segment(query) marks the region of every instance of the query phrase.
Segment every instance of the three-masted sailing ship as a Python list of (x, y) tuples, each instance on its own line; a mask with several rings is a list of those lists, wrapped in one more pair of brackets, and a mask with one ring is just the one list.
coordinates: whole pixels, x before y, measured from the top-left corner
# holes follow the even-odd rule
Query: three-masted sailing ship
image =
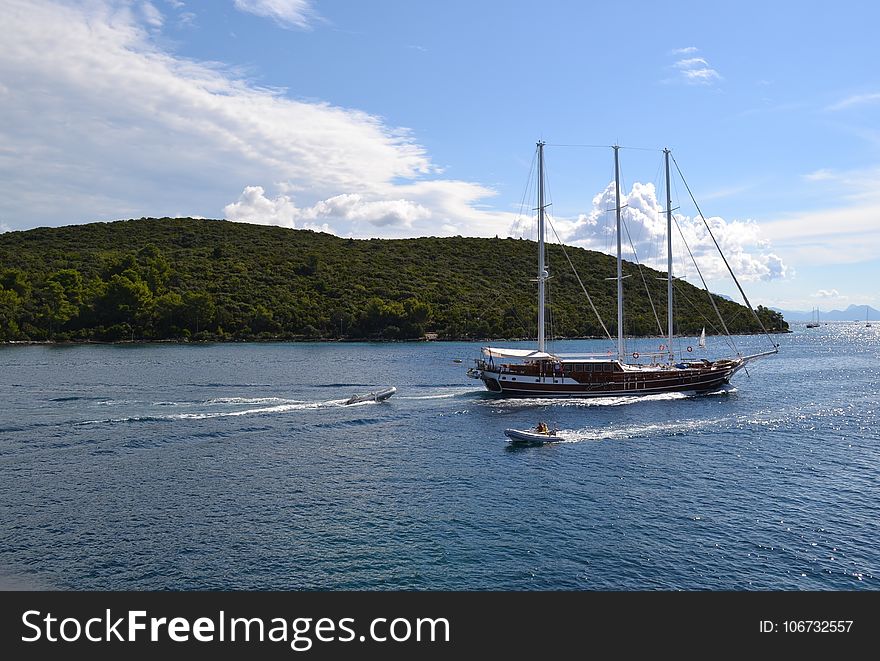
[[(501, 396), (547, 397), (592, 397), (653, 394), (682, 391), (705, 392), (715, 390), (728, 383), (732, 376), (754, 359), (779, 352), (776, 342), (771, 350), (751, 355), (738, 355), (714, 360), (681, 358), (677, 361), (673, 350), (674, 342), (672, 245), (672, 206), (669, 173), (670, 151), (665, 149), (667, 244), (667, 342), (659, 361), (656, 355), (650, 364), (638, 362), (639, 353), (626, 354), (624, 339), (624, 305), (623, 286), (619, 146), (614, 146), (616, 213), (617, 354), (587, 354), (575, 357), (558, 355), (547, 350), (545, 334), (545, 287), (549, 276), (545, 260), (544, 142), (537, 142), (538, 166), (537, 347), (533, 349), (482, 347), (482, 355), (468, 371), (469, 376), (483, 381), (488, 390)], [(731, 270), (733, 277), (747, 305), (752, 308)]]

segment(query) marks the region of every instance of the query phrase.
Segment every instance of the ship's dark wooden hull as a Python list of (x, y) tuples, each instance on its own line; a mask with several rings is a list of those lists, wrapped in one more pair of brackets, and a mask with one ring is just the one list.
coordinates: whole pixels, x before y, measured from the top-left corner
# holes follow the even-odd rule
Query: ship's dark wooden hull
[[(536, 397), (593, 397), (655, 394), (673, 392), (703, 392), (715, 390), (728, 383), (731, 377), (742, 365), (738, 359), (692, 364), (686, 367), (622, 366), (618, 363), (597, 363), (589, 366), (597, 371), (581, 372), (572, 370), (570, 365), (557, 370), (536, 366), (527, 368), (502, 365), (497, 367), (483, 365), (478, 377), (483, 381), (489, 391), (505, 396)], [(605, 372), (599, 370), (607, 365)]]

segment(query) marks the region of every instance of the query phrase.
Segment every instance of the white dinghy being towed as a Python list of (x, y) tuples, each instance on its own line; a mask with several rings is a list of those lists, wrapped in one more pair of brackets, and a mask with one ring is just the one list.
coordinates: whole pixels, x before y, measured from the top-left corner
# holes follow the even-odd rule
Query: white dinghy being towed
[(397, 390), (395, 386), (390, 386), (377, 391), (375, 391), (363, 394), (356, 394), (354, 395), (344, 402), (344, 405), (349, 405), (368, 401), (381, 402), (391, 397)]

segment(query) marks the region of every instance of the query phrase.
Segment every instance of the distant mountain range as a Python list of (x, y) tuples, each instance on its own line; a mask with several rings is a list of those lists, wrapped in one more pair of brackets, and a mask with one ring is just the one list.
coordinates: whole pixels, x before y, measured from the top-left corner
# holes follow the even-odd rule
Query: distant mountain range
[[(866, 306), (868, 313), (868, 319), (876, 322), (880, 322), (880, 312), (872, 307), (863, 305), (851, 305), (844, 310), (833, 310), (827, 311), (819, 310), (819, 322), (834, 321), (852, 321), (856, 320), (864, 322), (866, 318)], [(807, 322), (813, 319), (814, 315), (813, 311), (798, 311), (782, 310), (778, 308), (770, 308), (773, 310), (781, 313), (786, 321), (791, 322)]]

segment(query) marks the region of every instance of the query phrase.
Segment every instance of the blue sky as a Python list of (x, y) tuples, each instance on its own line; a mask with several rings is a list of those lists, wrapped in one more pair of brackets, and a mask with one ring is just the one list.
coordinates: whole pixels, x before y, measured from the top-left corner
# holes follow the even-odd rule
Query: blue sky
[[(566, 243), (608, 250), (608, 184), (612, 175), (610, 149), (559, 147), (563, 144), (620, 145), (630, 234), (643, 262), (660, 264), (660, 148), (669, 146), (753, 301), (787, 309), (844, 308), (848, 303), (880, 305), (880, 81), (875, 30), (880, 12), (872, 3), (751, 2), (707, 3), (458, 2), (287, 0), (0, 0), (0, 231), (145, 216), (198, 216), (329, 230), (341, 236), (531, 235), (520, 209), (537, 139), (545, 140), (554, 226)], [(730, 294), (687, 199), (678, 199), (680, 224), (716, 290)]]

